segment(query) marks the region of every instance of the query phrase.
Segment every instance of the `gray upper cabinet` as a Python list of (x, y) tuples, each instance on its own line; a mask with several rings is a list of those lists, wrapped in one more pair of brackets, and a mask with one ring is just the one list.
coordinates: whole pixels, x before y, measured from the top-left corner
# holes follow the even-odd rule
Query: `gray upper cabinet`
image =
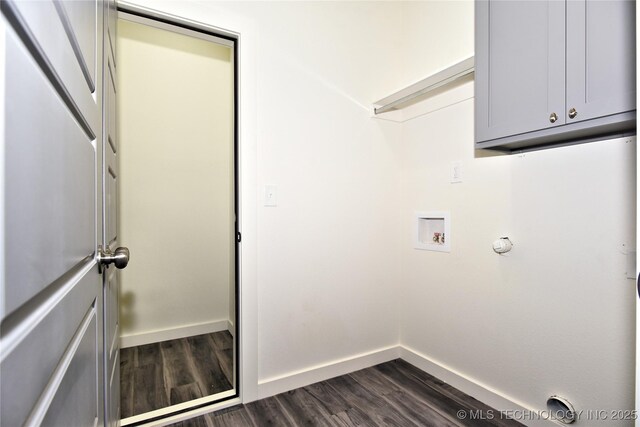
[(610, 0), (604, 1), (584, 0), (516, 1), (478, 0), (476, 6), (475, 139), (477, 148), (489, 148), (508, 151), (536, 148), (544, 145), (582, 142), (635, 132), (635, 2), (627, 0)]
[[(635, 1), (579, 1), (573, 0), (567, 2), (567, 120), (586, 120), (635, 109), (636, 92), (635, 87)], [(570, 109), (575, 109), (576, 113), (573, 119), (568, 116)]]
[[(558, 2), (483, 1), (476, 4), (477, 23), (476, 74), (476, 134), (478, 140), (483, 141), (546, 128), (564, 123), (565, 97), (564, 93), (565, 57), (564, 31), (565, 27), (565, 4)], [(549, 122), (549, 117), (554, 111), (559, 119), (553, 124)]]

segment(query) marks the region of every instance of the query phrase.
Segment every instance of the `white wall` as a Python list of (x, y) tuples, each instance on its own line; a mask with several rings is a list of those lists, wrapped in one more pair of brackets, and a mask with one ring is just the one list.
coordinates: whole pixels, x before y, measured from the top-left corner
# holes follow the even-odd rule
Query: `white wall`
[(233, 265), (233, 72), (230, 48), (199, 39), (127, 21), (120, 19), (118, 29), (118, 85), (120, 196), (120, 240), (130, 248), (132, 255), (131, 263), (121, 274), (121, 324), (124, 345), (226, 329), (229, 318), (230, 284), (234, 284)]
[(474, 55), (474, 15), (473, 2), (466, 0), (430, 0), (428, 1), (406, 1), (398, 2), (403, 12), (402, 16), (403, 20), (402, 31), (403, 41), (402, 46), (403, 64), (400, 73), (403, 79), (401, 87), (422, 79), (435, 71)]
[[(396, 222), (398, 170), (394, 153), (399, 132), (394, 124), (376, 122), (369, 117), (369, 106), (394, 76), (395, 40), (382, 30), (400, 16), (393, 4), (269, 2), (230, 4), (224, 6), (255, 18), (259, 42), (258, 71), (258, 225), (259, 379), (264, 383), (281, 376), (396, 344), (398, 339), (397, 316), (393, 287), (399, 274), (398, 250), (399, 228)], [(278, 185), (278, 207), (261, 207), (262, 188), (267, 184)]]
[[(375, 100), (473, 53), (473, 6), (472, 2), (320, 2), (146, 3), (171, 13), (215, 24), (217, 16), (238, 15), (255, 26), (256, 87), (257, 147), (257, 236), (255, 260), (258, 320), (258, 380), (263, 386), (319, 366), (401, 344), (527, 407), (541, 409), (550, 393), (564, 394), (581, 409), (631, 408), (633, 365), (633, 282), (625, 279), (625, 251), (633, 243), (633, 144), (620, 140), (530, 153), (523, 156), (476, 157), (473, 151), (473, 101), (468, 100), (401, 124), (370, 118), (366, 108)], [(452, 211), (452, 253), (445, 254), (412, 249), (412, 212), (433, 209)], [(491, 251), (491, 241), (507, 233), (517, 245), (509, 257), (499, 257)], [(448, 182), (450, 161), (463, 160), (465, 182), (453, 185)], [(265, 184), (278, 185), (278, 208), (261, 206)], [(469, 86), (457, 89), (467, 98), (473, 94)], [(550, 233), (558, 242), (555, 248), (546, 243)], [(242, 302), (252, 304), (251, 296)]]
[[(403, 123), (402, 150), (402, 208), (404, 237), (402, 248), (401, 344), (435, 362), (526, 407), (542, 410), (549, 396), (556, 393), (572, 401), (578, 410), (633, 409), (635, 280), (626, 279), (626, 253), (635, 247), (635, 142), (627, 138), (510, 156), (480, 157), (473, 150), (473, 100), (468, 100)], [(410, 3), (404, 10), (414, 17), (430, 12), (448, 17), (466, 7), (460, 17), (465, 25), (421, 27), (420, 38), (408, 42), (412, 60), (430, 55), (447, 59), (440, 66), (450, 63), (448, 43), (436, 44), (431, 41), (461, 38), (470, 44), (462, 52), (472, 50), (472, 3), (451, 2), (438, 4)], [(417, 210), (448, 210), (452, 217), (451, 254), (412, 249), (413, 212)], [(513, 240), (514, 250), (504, 257), (492, 252), (492, 241), (505, 234)], [(463, 183), (450, 184), (450, 163), (463, 161)], [(610, 419), (601, 425), (615, 425)], [(472, 84), (464, 89), (472, 94)]]
[[(400, 267), (399, 256), (400, 226), (397, 208), (399, 203), (399, 172), (396, 153), (400, 129), (398, 124), (371, 120), (369, 108), (372, 102), (396, 88), (400, 81), (397, 71), (401, 58), (399, 33), (384, 30), (399, 27), (402, 11), (392, 3), (258, 2), (200, 3), (139, 1), (138, 4), (214, 25), (220, 17), (232, 15), (244, 17), (237, 22), (252, 22), (255, 29), (256, 97), (251, 99), (257, 111), (257, 216), (258, 236), (243, 232), (243, 263), (246, 259), (245, 243), (257, 238), (258, 381), (263, 385), (277, 382), (277, 378), (396, 345), (398, 341), (398, 311), (396, 294)], [(278, 207), (263, 207), (263, 191), (266, 184), (278, 186)], [(251, 305), (250, 296), (243, 299), (243, 310)], [(245, 322), (242, 332), (253, 334)]]

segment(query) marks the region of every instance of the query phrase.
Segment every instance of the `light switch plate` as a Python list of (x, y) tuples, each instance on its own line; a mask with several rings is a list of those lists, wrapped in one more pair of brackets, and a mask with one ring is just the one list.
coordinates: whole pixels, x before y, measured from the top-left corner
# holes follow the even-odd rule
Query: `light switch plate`
[(451, 163), (451, 171), (450, 182), (453, 183), (458, 183), (462, 182), (462, 173), (463, 175), (462, 162), (460, 161), (455, 161)]
[(627, 255), (627, 259), (626, 276), (629, 279), (636, 279), (636, 252), (635, 250), (633, 251), (628, 251)]
[(277, 186), (273, 185), (266, 185), (265, 187), (264, 202), (264, 206), (269, 207), (276, 207), (277, 205)]

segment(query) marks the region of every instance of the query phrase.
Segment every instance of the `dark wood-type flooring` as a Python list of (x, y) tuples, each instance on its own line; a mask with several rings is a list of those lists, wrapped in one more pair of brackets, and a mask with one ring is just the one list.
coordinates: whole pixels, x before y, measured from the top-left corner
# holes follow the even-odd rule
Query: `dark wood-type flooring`
[(244, 405), (240, 405), (171, 425), (171, 427), (255, 426), (414, 426), (523, 426), (516, 421), (502, 417), (499, 412), (402, 360), (399, 359)]
[(214, 333), (121, 349), (120, 354), (120, 374), (121, 410), (122, 418), (125, 418), (231, 389), (233, 378), (233, 339), (227, 330)]

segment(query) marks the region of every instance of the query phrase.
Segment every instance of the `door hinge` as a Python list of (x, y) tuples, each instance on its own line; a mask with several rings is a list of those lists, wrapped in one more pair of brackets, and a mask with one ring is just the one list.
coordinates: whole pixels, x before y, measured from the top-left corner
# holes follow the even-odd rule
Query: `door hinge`
[(242, 240), (242, 237), (240, 232), (237, 232), (236, 235), (236, 239), (239, 244)]

